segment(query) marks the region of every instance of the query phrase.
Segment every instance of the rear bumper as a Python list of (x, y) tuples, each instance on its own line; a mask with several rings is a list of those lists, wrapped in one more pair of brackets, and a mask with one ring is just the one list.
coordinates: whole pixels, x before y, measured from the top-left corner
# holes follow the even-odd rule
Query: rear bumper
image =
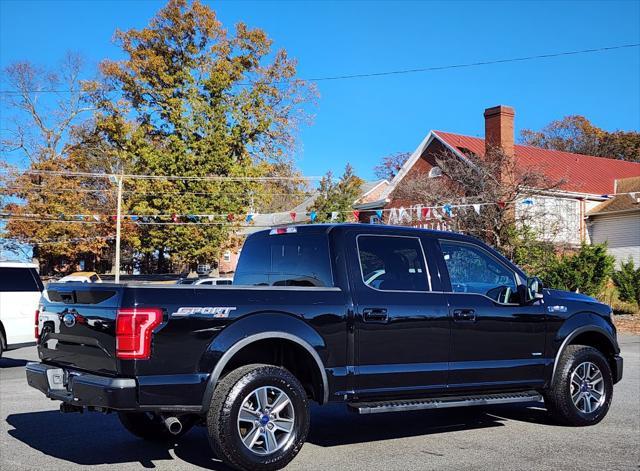
[(54, 400), (59, 400), (72, 405), (82, 407), (94, 407), (118, 410), (140, 410), (137, 398), (137, 385), (135, 379), (125, 378), (114, 378), (90, 374), (75, 372), (40, 363), (27, 363), (26, 368), (26, 375), (28, 384), (44, 393), (48, 397)]
[(615, 362), (615, 367), (616, 371), (614, 373), (614, 384), (619, 382), (622, 378), (623, 374), (623, 359), (620, 355), (616, 355), (614, 358)]

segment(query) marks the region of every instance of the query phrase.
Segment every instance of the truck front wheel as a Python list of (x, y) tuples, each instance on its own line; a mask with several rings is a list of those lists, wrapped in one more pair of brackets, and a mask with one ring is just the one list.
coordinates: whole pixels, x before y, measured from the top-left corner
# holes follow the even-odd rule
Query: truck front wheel
[(242, 470), (270, 471), (283, 468), (298, 454), (306, 439), (309, 427), (309, 409), (306, 392), (298, 380), (286, 369), (270, 365), (254, 364), (241, 367), (226, 375), (218, 384), (214, 392), (207, 418), (207, 426), (210, 443), (217, 456), (230, 466)]
[(611, 403), (613, 391), (613, 384), (611, 368), (606, 359), (600, 351), (592, 347), (579, 345), (569, 345), (562, 354), (556, 369), (556, 374), (551, 388), (544, 393), (546, 406), (552, 417), (560, 423), (573, 426), (583, 426), (596, 424), (602, 420), (607, 413)]

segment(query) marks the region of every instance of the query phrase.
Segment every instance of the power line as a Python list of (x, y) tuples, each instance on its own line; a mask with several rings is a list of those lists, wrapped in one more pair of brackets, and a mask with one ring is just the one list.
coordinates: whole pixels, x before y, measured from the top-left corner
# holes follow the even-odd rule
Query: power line
[(312, 78), (305, 80), (314, 82), (338, 80), (384, 76), (404, 74), (418, 73), (451, 69), (474, 67), (526, 61), (575, 55), (602, 52), (628, 48), (639, 47), (640, 43), (629, 44), (589, 49), (587, 49), (561, 52), (502, 59), (480, 61), (469, 63), (457, 64), (400, 70), (369, 73)]
[[(223, 191), (225, 195), (265, 196), (293, 196), (308, 197), (313, 193), (303, 192), (298, 194), (290, 192), (288, 193), (262, 192), (248, 190), (244, 192), (233, 192), (225, 191), (221, 189), (206, 191), (160, 191), (162, 190), (153, 191), (123, 190), (123, 193), (142, 195), (188, 195), (205, 196), (218, 194)], [(75, 193), (79, 192), (86, 193), (112, 193), (116, 190), (113, 188), (102, 189), (74, 188), (61, 188), (55, 189), (36, 186), (16, 186), (12, 187), (0, 187), (0, 191), (12, 192), (33, 191), (38, 191), (46, 193), (64, 194), (70, 192)]]
[[(477, 61), (466, 63), (424, 67), (367, 73), (350, 74), (291, 79), (267, 82), (242, 82), (235, 85), (242, 86), (251, 86), (257, 84), (271, 84), (275, 85), (302, 82), (316, 82), (345, 80), (417, 73), (484, 66), (528, 61), (561, 57), (586, 54), (597, 53), (639, 47), (640, 43), (633, 43), (620, 45), (587, 49), (567, 51), (501, 59)], [(0, 94), (15, 95), (26, 93), (95, 93), (95, 90), (0, 90)]]
[[(20, 173), (22, 175), (49, 176), (77, 177), (86, 178), (115, 178), (152, 180), (173, 180), (196, 181), (232, 181), (236, 182), (249, 181), (261, 182), (280, 181), (317, 181), (322, 179), (322, 176), (264, 176), (260, 177), (242, 176), (224, 176), (220, 175), (198, 176), (162, 175), (120, 174), (65, 171), (54, 171), (28, 170)], [(4, 169), (0, 169), (0, 173), (11, 173), (11, 171)]]

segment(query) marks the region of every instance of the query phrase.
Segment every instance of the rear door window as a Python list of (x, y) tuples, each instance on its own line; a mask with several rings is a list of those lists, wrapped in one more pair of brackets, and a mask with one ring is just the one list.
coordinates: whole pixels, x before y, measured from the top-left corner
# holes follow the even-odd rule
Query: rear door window
[(0, 267), (0, 291), (7, 292), (33, 292), (42, 291), (43, 289), (39, 276), (34, 268)]
[(272, 235), (265, 233), (249, 237), (243, 247), (233, 283), (239, 285), (286, 286), (315, 287), (332, 287), (333, 283), (327, 238), (325, 234), (290, 234)]
[(371, 288), (386, 291), (429, 291), (429, 283), (424, 254), (420, 240), (414, 237), (407, 237), (360, 235), (357, 239), (358, 250), (362, 279), (365, 285)]

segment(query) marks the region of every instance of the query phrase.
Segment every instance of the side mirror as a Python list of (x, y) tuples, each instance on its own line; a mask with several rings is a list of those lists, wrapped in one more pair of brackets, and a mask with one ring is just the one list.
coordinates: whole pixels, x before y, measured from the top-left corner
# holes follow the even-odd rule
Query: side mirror
[(520, 290), (522, 302), (525, 304), (529, 304), (539, 300), (543, 299), (543, 284), (541, 280), (537, 277), (531, 277), (526, 280), (526, 286), (521, 286)]

